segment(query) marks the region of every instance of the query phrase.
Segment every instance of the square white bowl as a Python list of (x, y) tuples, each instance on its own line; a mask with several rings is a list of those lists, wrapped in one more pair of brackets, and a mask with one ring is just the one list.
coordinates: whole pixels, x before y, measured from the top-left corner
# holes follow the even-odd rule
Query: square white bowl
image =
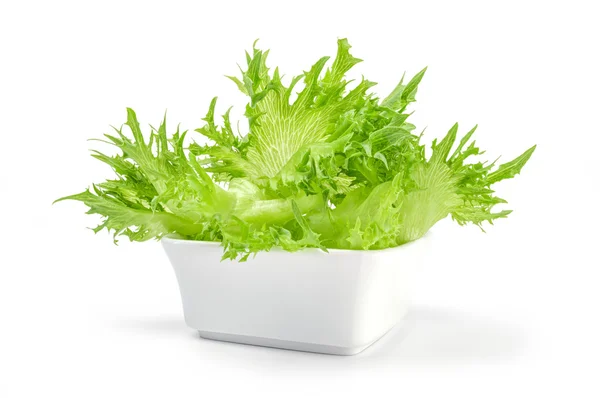
[(398, 247), (375, 251), (330, 250), (328, 254), (315, 248), (292, 253), (281, 250), (260, 253), (244, 262), (221, 260), (223, 249), (218, 242), (189, 241), (165, 237), (161, 242), (174, 268), (180, 288), (186, 324), (198, 330), (203, 338), (297, 350), (342, 355), (355, 355), (371, 345), (392, 328), (406, 313), (415, 270), (421, 264), (425, 250), (425, 238)]

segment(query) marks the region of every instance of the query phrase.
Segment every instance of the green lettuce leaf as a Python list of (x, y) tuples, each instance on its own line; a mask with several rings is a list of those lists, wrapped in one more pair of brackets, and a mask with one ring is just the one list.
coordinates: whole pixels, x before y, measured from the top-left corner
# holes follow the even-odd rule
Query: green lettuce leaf
[(476, 127), (460, 137), (458, 123), (439, 141), (433, 140), (430, 156), (426, 156), (423, 134), (416, 134), (407, 108), (416, 101), (416, 93), (426, 71), (422, 70), (406, 82), (404, 77), (383, 101), (370, 91), (375, 84), (365, 79), (352, 81), (345, 76), (361, 60), (351, 55), (348, 40), (340, 39), (334, 60), (321, 57), (303, 74), (285, 80), (276, 67), (272, 72), (267, 65), (268, 52), (254, 46), (239, 77), (228, 76), (248, 99), (245, 111), (247, 134), (234, 133), (229, 108), (224, 112), (221, 123), (216, 120), (217, 98), (212, 100), (202, 126), (195, 131), (210, 141), (204, 146), (190, 140), (186, 131), (168, 134), (166, 117), (147, 134), (143, 133), (134, 111), (128, 108), (126, 124), (101, 140), (119, 149), (113, 157), (93, 149), (92, 156), (110, 166), (117, 177), (93, 185), (91, 189), (59, 199), (80, 201), (89, 207), (88, 213), (100, 215), (103, 221), (93, 231), (107, 230), (136, 242), (174, 234), (184, 239), (218, 241), (224, 246), (224, 258), (243, 260), (256, 253), (278, 247), (291, 251), (307, 248), (369, 250), (393, 247), (421, 238), (432, 226), (449, 215), (460, 225), (471, 223), (481, 227), (509, 214), (510, 210), (494, 211), (495, 205), (507, 203), (496, 195), (491, 185), (518, 175), (535, 150), (535, 145), (513, 160), (500, 165), (476, 160), (483, 153), (472, 140)]

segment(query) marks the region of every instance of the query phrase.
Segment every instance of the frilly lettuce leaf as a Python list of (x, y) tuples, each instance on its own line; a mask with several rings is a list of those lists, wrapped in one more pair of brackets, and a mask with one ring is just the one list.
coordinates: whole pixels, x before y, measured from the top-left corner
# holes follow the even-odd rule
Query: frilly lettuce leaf
[(89, 207), (88, 213), (101, 215), (104, 220), (94, 231), (106, 229), (136, 242), (175, 233), (183, 239), (221, 241), (224, 247), (224, 258), (244, 260), (251, 254), (277, 247), (292, 251), (311, 247), (365, 250), (393, 247), (422, 237), (435, 223), (449, 215), (461, 225), (471, 223), (479, 226), (507, 216), (510, 210), (493, 211), (494, 205), (507, 202), (495, 195), (491, 185), (517, 175), (535, 150), (535, 145), (515, 159), (500, 165), (472, 160), (483, 153), (472, 139), (475, 127), (459, 138), (458, 123), (442, 139), (431, 144), (431, 155), (427, 157), (421, 134), (416, 134), (407, 109), (415, 98), (426, 68), (405, 83), (404, 76), (386, 99), (380, 100), (369, 90), (375, 84), (365, 79), (355, 82), (346, 78), (347, 72), (361, 60), (351, 55), (348, 40), (340, 39), (335, 59), (328, 66), (329, 57), (321, 58), (302, 74), (291, 78), (286, 85), (277, 67), (272, 73), (267, 66), (268, 52), (254, 47), (239, 77), (229, 77), (248, 98), (245, 114), (248, 132), (244, 134), (233, 131), (229, 108), (224, 114), (220, 125), (215, 119), (217, 100), (212, 99), (202, 127), (195, 130), (209, 140), (210, 144), (185, 143), (187, 131), (167, 134), (166, 118), (145, 137), (133, 109), (127, 109), (126, 125), (102, 140), (118, 148), (120, 154), (109, 156), (94, 150), (92, 156), (112, 167), (117, 177), (100, 183), (81, 193), (61, 198), (81, 201)]

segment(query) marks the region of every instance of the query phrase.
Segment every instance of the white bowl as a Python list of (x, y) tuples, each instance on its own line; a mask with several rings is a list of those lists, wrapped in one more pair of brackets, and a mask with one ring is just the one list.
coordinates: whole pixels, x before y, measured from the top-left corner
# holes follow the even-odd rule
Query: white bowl
[(304, 351), (343, 355), (353, 355), (362, 351), (388, 332), (406, 314), (410, 288), (412, 284), (414, 271), (422, 261), (425, 249), (424, 239), (393, 248), (375, 251), (330, 250), (328, 254), (315, 248), (292, 253), (281, 250), (260, 253), (244, 262), (221, 260), (223, 249), (218, 242), (189, 241), (165, 237), (162, 242), (175, 271), (180, 288), (186, 324), (200, 332), (200, 336), (210, 339)]

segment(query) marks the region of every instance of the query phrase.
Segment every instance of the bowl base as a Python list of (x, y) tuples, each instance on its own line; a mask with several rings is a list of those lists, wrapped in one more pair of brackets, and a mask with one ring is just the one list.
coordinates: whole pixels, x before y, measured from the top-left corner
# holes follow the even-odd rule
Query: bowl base
[(361, 352), (381, 338), (385, 333), (381, 336), (365, 345), (352, 347), (335, 346), (283, 340), (270, 338), (240, 335), (199, 330), (200, 337), (205, 339), (229, 342), (251, 345), (269, 347), (290, 350), (326, 354), (348, 356), (355, 355)]

